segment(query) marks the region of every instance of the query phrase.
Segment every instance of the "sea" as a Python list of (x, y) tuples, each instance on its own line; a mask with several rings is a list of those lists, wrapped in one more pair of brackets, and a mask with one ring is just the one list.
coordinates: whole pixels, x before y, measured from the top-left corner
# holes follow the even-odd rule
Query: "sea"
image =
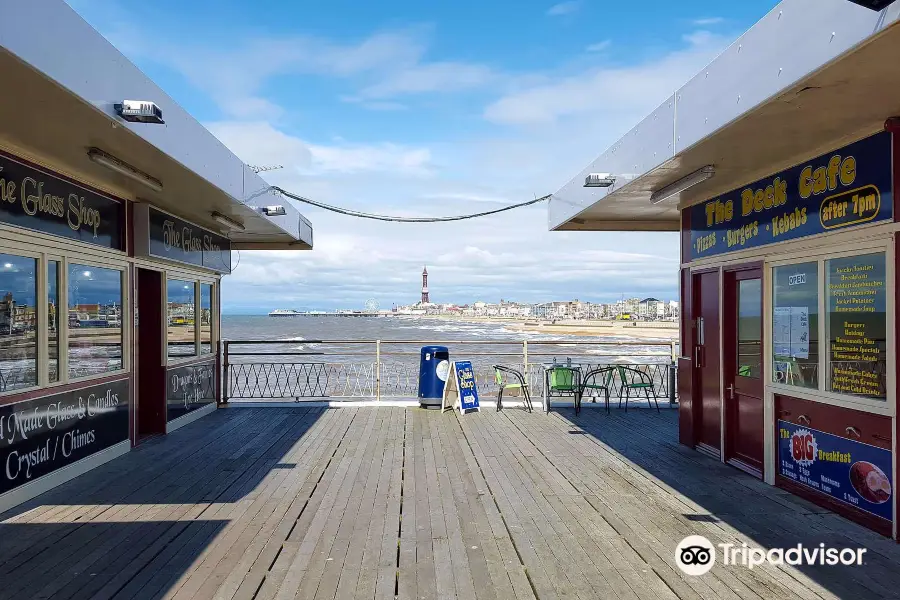
[[(272, 343), (263, 346), (239, 346), (242, 351), (282, 352), (299, 356), (315, 356), (317, 352), (336, 360), (342, 357), (374, 352), (374, 340), (382, 340), (383, 358), (418, 354), (420, 347), (431, 344), (448, 346), (451, 356), (470, 355), (522, 355), (524, 341), (528, 341), (530, 361), (577, 359), (581, 357), (604, 358), (604, 362), (626, 362), (631, 363), (668, 362), (668, 342), (655, 344), (650, 340), (639, 340), (618, 336), (579, 336), (517, 331), (504, 322), (470, 322), (412, 316), (359, 317), (311, 316), (278, 317), (222, 315), (222, 339), (232, 342), (230, 351), (238, 351), (233, 342), (245, 340), (264, 340)], [(371, 344), (337, 343), (323, 343), (319, 341), (371, 341)], [(642, 345), (624, 345), (621, 341), (645, 341)]]

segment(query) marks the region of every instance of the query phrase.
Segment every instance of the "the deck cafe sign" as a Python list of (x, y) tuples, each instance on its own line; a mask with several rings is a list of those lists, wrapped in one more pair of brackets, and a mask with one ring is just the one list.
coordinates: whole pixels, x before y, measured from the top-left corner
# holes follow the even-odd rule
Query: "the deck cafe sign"
[(893, 215), (891, 133), (883, 132), (828, 153), (691, 208), (691, 258), (696, 259), (751, 248), (873, 222), (891, 219)]

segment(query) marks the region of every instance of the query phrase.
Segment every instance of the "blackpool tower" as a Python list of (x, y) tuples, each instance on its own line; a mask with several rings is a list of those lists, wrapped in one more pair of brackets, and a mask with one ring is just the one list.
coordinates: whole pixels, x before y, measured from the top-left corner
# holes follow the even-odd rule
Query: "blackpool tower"
[(429, 297), (428, 286), (427, 282), (428, 276), (427, 267), (424, 267), (422, 275), (422, 289), (421, 304), (429, 304)]

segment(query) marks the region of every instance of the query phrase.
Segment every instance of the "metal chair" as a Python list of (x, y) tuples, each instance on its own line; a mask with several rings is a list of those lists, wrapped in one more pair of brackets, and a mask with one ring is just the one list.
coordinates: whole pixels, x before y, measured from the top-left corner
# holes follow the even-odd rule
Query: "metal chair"
[[(495, 372), (495, 381), (499, 387), (496, 410), (499, 412), (502, 408), (502, 397), (505, 389), (521, 389), (524, 397), (525, 408), (531, 413), (533, 409), (529, 391), (529, 387), (522, 373), (514, 369), (500, 365), (493, 365)], [(510, 383), (510, 377), (519, 382), (517, 383)], [(508, 377), (504, 383), (504, 373)]]
[[(606, 411), (610, 412), (609, 400), (610, 396), (609, 391), (609, 386), (615, 373), (615, 368), (610, 366), (606, 366), (593, 369), (583, 376), (580, 388), (579, 393), (576, 399), (575, 410), (576, 415), (580, 413), (582, 399), (586, 390), (590, 390), (603, 391), (605, 399)], [(605, 376), (605, 381), (601, 384), (597, 383), (598, 376)]]
[(580, 385), (580, 371), (574, 367), (561, 366), (553, 366), (547, 369), (545, 382), (546, 390), (546, 395), (548, 404), (555, 391), (557, 396), (563, 396), (571, 394), (576, 405), (579, 403)]
[[(649, 403), (651, 398), (650, 391), (654, 389), (653, 381), (649, 374), (643, 371), (630, 367), (618, 365), (616, 368), (618, 372), (621, 383), (619, 399), (619, 405), (621, 408), (622, 392), (625, 391), (625, 409), (626, 413), (631, 390), (636, 390), (639, 394), (642, 389)], [(657, 411), (661, 413), (658, 402), (654, 391), (653, 400), (656, 405)]]

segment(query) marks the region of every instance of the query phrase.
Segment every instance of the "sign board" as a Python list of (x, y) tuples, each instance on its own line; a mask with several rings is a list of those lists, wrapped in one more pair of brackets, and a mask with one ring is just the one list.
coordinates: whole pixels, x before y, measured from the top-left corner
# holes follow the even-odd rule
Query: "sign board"
[(691, 208), (691, 259), (697, 259), (766, 245), (893, 218), (892, 163), (892, 133), (882, 132), (811, 160)]
[(135, 255), (166, 260), (210, 269), (224, 274), (231, 273), (231, 244), (228, 238), (145, 204), (135, 204), (134, 209), (135, 241)]
[(471, 411), (480, 411), (479, 399), (473, 366), (470, 361), (455, 361), (450, 364), (450, 377), (445, 386), (442, 402), (442, 411), (458, 408), (461, 414)]
[(0, 493), (6, 492), (129, 439), (129, 384), (127, 379), (120, 380), (8, 405), (0, 406)]
[(167, 410), (167, 421), (171, 421), (208, 405), (216, 401), (216, 364), (214, 359), (207, 362), (169, 368), (166, 371), (167, 390), (166, 394)]
[(892, 520), (892, 453), (888, 450), (788, 422), (778, 420), (779, 440), (779, 473), (784, 477), (863, 511), (887, 520)]
[(111, 198), (16, 159), (0, 152), (0, 222), (116, 250), (123, 250), (122, 219), (124, 212), (123, 204)]

